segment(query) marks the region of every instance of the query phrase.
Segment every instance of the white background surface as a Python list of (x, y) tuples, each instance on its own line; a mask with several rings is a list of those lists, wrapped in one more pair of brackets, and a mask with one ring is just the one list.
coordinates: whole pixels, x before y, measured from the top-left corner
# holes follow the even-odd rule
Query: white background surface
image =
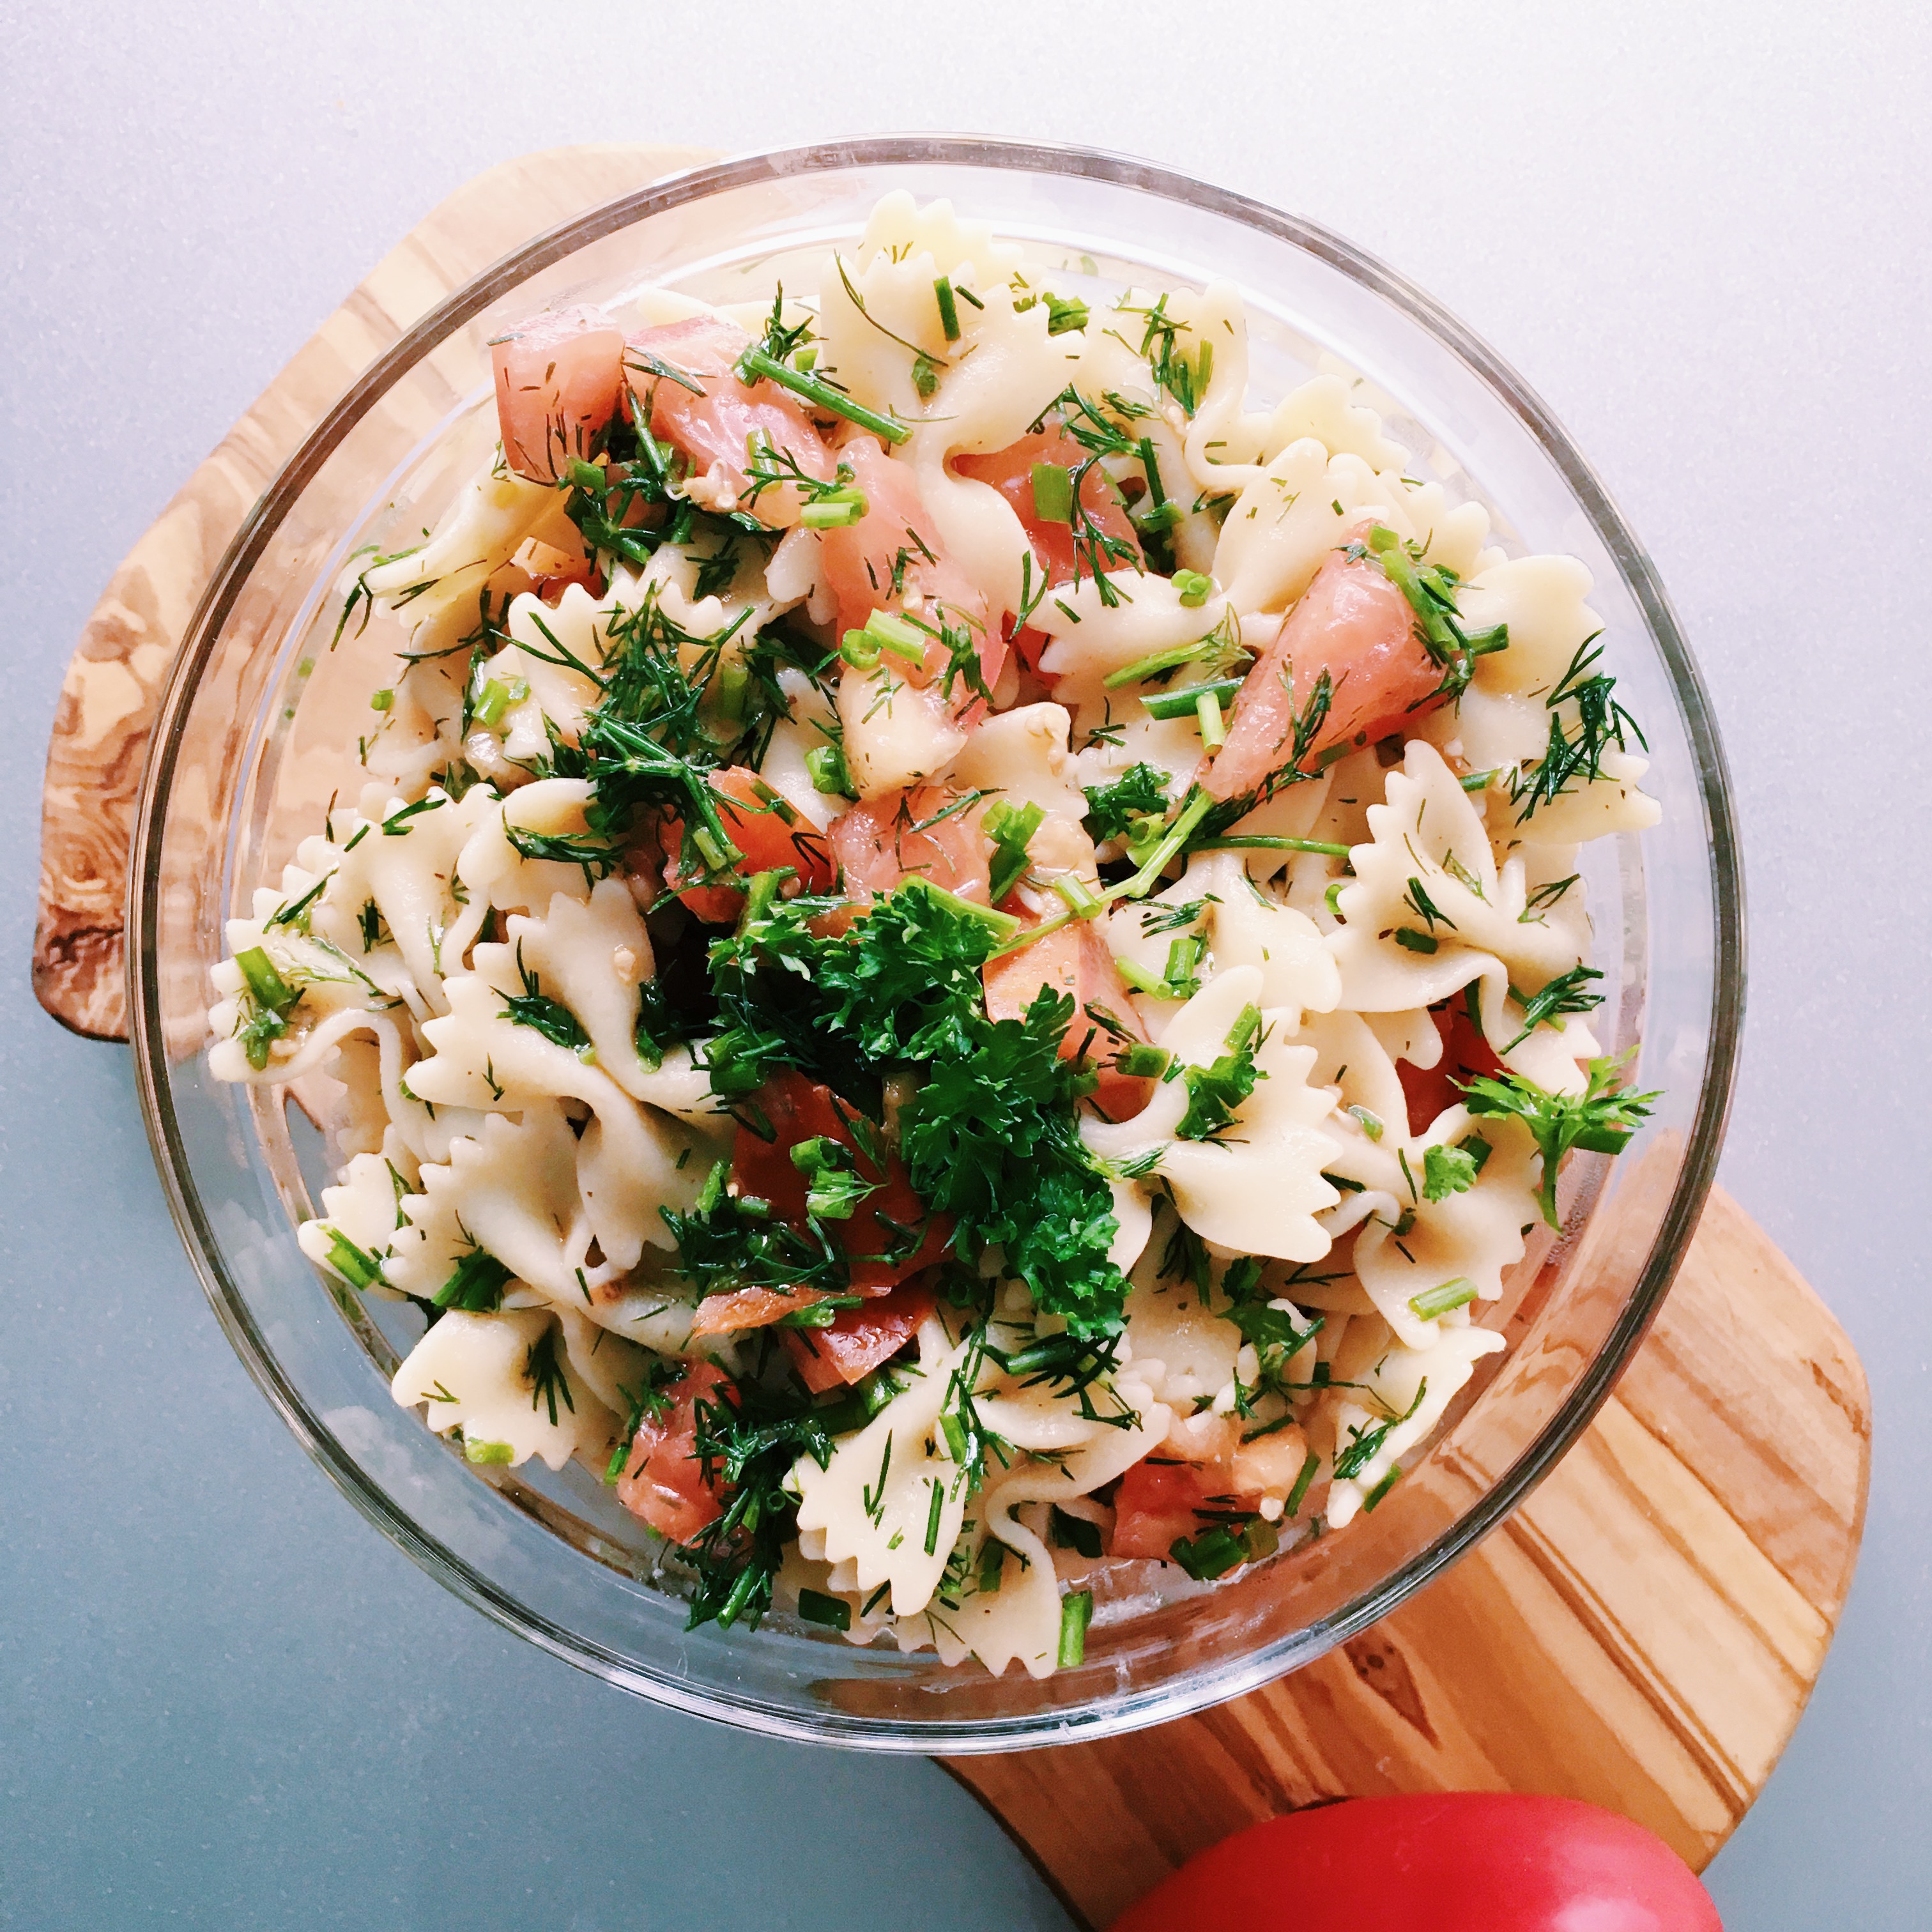
[(1757, 5), (917, 5), (200, 4), (0, 7), (8, 84), (0, 133), (4, 302), (5, 793), (0, 1090), (0, 1924), (404, 1928), (1059, 1927), (1059, 1912), (988, 1820), (935, 1769), (763, 1745), (632, 1703), (524, 1648), (446, 1597), (356, 1518), (261, 1403), (216, 1330), (165, 1218), (136, 1118), (125, 1051), (76, 1042), (42, 1017), (26, 990), (40, 758), (67, 651), (112, 566), (196, 462), (364, 271), (440, 197), (494, 161), (551, 144), (627, 138), (749, 148), (848, 133), (943, 127), (1137, 152), (1329, 224), (1419, 280), (1496, 345), (1565, 421), (1653, 553), (1711, 686), (1736, 780), (1752, 902), (1750, 1030), (1723, 1178), (1831, 1301), (1870, 1369), (1879, 1421), (1864, 1559), (1837, 1646), (1787, 1759), (1709, 1879), (1732, 1932), (1924, 1925), (1932, 1882), (1928, 1281), (1928, 634), (1932, 32), (1919, 4)]

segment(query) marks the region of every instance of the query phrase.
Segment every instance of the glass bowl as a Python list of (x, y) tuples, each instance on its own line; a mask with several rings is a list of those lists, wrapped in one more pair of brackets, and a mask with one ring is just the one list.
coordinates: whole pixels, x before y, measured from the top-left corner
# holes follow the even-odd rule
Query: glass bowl
[[(220, 1322), (248, 1368), (307, 1450), (370, 1520), (441, 1582), (512, 1630), (624, 1690), (773, 1735), (874, 1749), (964, 1754), (1115, 1733), (1198, 1710), (1306, 1663), (1393, 1609), (1497, 1525), (1582, 1431), (1652, 1322), (1695, 1226), (1717, 1157), (1732, 1082), (1743, 994), (1741, 883), (1723, 759), (1703, 691), (1651, 564), (1569, 440), (1520, 380), (1459, 323), (1394, 273), (1316, 226), (1148, 164), (1087, 151), (921, 136), (851, 141), (733, 160), (667, 179), (556, 228), (452, 295), (370, 368), (308, 440), (250, 516), (214, 574), (167, 689), (140, 807), (130, 911), (134, 1044), (146, 1116), (172, 1208)], [(203, 1054), (209, 968), (223, 953), (223, 922), (280, 868), (335, 792), (356, 796), (352, 743), (394, 636), (337, 629), (344, 563), (364, 544), (399, 548), (433, 522), (494, 437), (488, 340), (505, 325), (556, 302), (623, 302), (646, 282), (744, 302), (860, 230), (875, 198), (893, 187), (953, 203), (1051, 262), (1069, 292), (1229, 278), (1244, 291), (1255, 334), (1254, 387), (1272, 398), (1316, 366), (1350, 371), (1429, 472), (1488, 504), (1506, 549), (1571, 552), (1592, 571), (1610, 667), (1648, 736), (1660, 827), (1586, 850), (1610, 1045), (1642, 1042), (1635, 1079), (1664, 1092), (1651, 1124), (1618, 1162), (1582, 1156), (1566, 1168), (1562, 1238), (1527, 1259), (1486, 1322), (1508, 1333), (1424, 1456), (1372, 1517), (1220, 1583), (1102, 1600), (1082, 1664), (1046, 1681), (942, 1667), (931, 1653), (862, 1648), (778, 1616), (754, 1632), (686, 1631), (676, 1575), (662, 1573), (660, 1546), (583, 1469), (478, 1472), (391, 1399), (386, 1380), (416, 1319), (327, 1284), (298, 1250), (292, 1228), (328, 1178), (324, 1144), (298, 1101), (213, 1080)]]

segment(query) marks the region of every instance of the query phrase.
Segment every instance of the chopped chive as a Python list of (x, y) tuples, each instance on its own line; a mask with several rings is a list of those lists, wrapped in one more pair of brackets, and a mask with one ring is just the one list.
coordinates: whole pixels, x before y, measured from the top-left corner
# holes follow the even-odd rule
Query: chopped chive
[(923, 1546), (928, 1556), (935, 1554), (940, 1525), (944, 1496), (944, 1486), (937, 1479), (928, 1479), (931, 1484), (932, 1496)]
[(1363, 1505), (1364, 1512), (1372, 1512), (1394, 1486), (1402, 1473), (1400, 1464), (1393, 1465), (1364, 1498)]
[(798, 1612), (802, 1620), (841, 1632), (848, 1631), (851, 1624), (851, 1608), (845, 1600), (803, 1587), (799, 1592)]
[(464, 1450), (465, 1460), (473, 1465), (490, 1466), (508, 1466), (512, 1462), (514, 1452), (512, 1444), (502, 1442), (474, 1442), (466, 1439)]
[[(1270, 835), (1226, 835), (1219, 838), (1202, 842), (1195, 850), (1224, 850), (1258, 849), (1308, 852), (1334, 856), (1347, 857), (1352, 848), (1344, 844)], [(1336, 890), (1344, 882), (1336, 881)]]
[(890, 1580), (878, 1587), (860, 1607), (860, 1614), (862, 1619), (870, 1616), (874, 1609), (886, 1596), (891, 1588)]
[(1233, 699), (1240, 690), (1244, 680), (1238, 678), (1219, 680), (1208, 684), (1186, 687), (1172, 692), (1144, 695), (1142, 700), (1150, 716), (1166, 719), (1195, 715), (1203, 694), (1211, 694), (1217, 703)]
[(1393, 936), (1396, 944), (1407, 950), (1424, 955), (1433, 955), (1439, 950), (1437, 938), (1412, 928), (1406, 926), (1395, 929)]
[(1319, 1468), (1321, 1459), (1318, 1454), (1311, 1448), (1285, 1502), (1283, 1520), (1287, 1520), (1297, 1514)]
[(1042, 461), (1032, 465), (1031, 479), (1035, 514), (1041, 521), (1071, 524), (1073, 502), (1071, 472), (1060, 465)]
[(1094, 1598), (1091, 1591), (1070, 1592), (1062, 1600), (1061, 1624), (1058, 1659), (1060, 1667), (1073, 1667), (1084, 1662), (1086, 1636), (1094, 1610)]
[(1341, 915), (1338, 902), (1339, 895), (1346, 883), (1344, 880), (1336, 880), (1331, 882), (1326, 890), (1324, 896), (1324, 903), (1331, 916), (1340, 919)]
[(944, 338), (949, 343), (960, 340), (961, 332), (953, 288), (948, 278), (942, 275), (934, 283), (934, 292)]
[(1102, 910), (1102, 901), (1082, 881), (1070, 874), (1057, 878), (1052, 882), (1053, 890), (1061, 898), (1076, 920), (1090, 920)]
[(388, 712), (393, 706), (394, 694), (392, 688), (378, 689), (372, 694), (370, 702), (371, 710), (379, 712)]
[(236, 955), (235, 962), (242, 972), (250, 992), (258, 1006), (279, 1017), (284, 1016), (300, 997), (298, 990), (287, 982), (262, 947), (256, 946)]
[(823, 794), (850, 796), (850, 783), (842, 747), (835, 744), (827, 744), (810, 749), (805, 754), (805, 766), (814, 788)]
[(380, 1260), (344, 1236), (339, 1229), (331, 1227), (326, 1229), (331, 1246), (330, 1264), (358, 1290), (365, 1290), (382, 1280)]
[(751, 386), (760, 380), (770, 380), (822, 410), (855, 423), (895, 445), (906, 442), (912, 433), (908, 426), (857, 404), (817, 376), (806, 374), (780, 362), (754, 344), (747, 348), (739, 358), (735, 370), (740, 380)]
[(1477, 1293), (1473, 1282), (1466, 1277), (1456, 1277), (1409, 1298), (1408, 1306), (1419, 1320), (1432, 1320), (1472, 1302)]
[(1204, 747), (1210, 750), (1216, 749), (1226, 741), (1226, 731), (1220, 702), (1213, 686), (1202, 688), (1196, 704), (1196, 711)]

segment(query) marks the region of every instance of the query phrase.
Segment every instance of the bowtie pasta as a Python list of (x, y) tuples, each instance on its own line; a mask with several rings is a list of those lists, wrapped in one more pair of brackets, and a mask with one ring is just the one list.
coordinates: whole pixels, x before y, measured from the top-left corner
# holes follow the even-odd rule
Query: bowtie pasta
[(1616, 1152), (1646, 1114), (1598, 1041), (1579, 844), (1653, 823), (1640, 730), (1616, 701), (1580, 563), (1492, 548), (1484, 508), (1409, 474), (1409, 456), (1335, 374), (1252, 406), (1243, 307), (1228, 286), (1077, 298), (984, 230), (891, 195), (803, 298), (741, 312), (648, 292), (618, 317), (582, 308), (541, 316), (495, 343), (498, 452), (419, 548), (351, 566), (341, 623), (393, 622), (407, 641), (361, 749), (368, 779), (230, 927), (212, 1013), (213, 1070), (235, 1082), (334, 1081), (338, 1178), (299, 1238), (316, 1264), (364, 1295), (413, 1301), (426, 1322), (392, 1388), (478, 1466), (584, 1461), (677, 1553), (696, 1622), (753, 1626), (766, 1613), (1039, 1676), (1081, 1658), (1097, 1582), (1217, 1579), (1375, 1510), (1502, 1336), (1477, 1321), (1556, 1204), (1566, 1151)]

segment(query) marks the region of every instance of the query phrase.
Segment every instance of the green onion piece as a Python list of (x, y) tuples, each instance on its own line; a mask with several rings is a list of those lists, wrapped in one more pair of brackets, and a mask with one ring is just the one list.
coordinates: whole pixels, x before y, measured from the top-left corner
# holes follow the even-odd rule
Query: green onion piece
[(1378, 1143), (1383, 1137), (1385, 1125), (1380, 1118), (1365, 1106), (1358, 1104), (1352, 1106), (1346, 1110), (1356, 1118), (1366, 1135), (1372, 1142)]
[(1138, 508), (1130, 514), (1135, 526), (1146, 535), (1158, 535), (1178, 524), (1185, 514), (1180, 506), (1172, 502), (1163, 502)]
[(1419, 1320), (1432, 1320), (1469, 1304), (1475, 1298), (1476, 1291), (1473, 1282), (1466, 1277), (1456, 1277), (1409, 1298), (1408, 1306)]
[(851, 1606), (845, 1600), (802, 1587), (799, 1592), (798, 1612), (801, 1620), (843, 1633), (850, 1629)]
[[(1196, 850), (1262, 849), (1314, 853), (1333, 856), (1347, 857), (1352, 848), (1345, 844), (1270, 835), (1228, 835), (1202, 842)], [(1337, 888), (1343, 882), (1336, 881)]]
[(1263, 1520), (1258, 1520), (1247, 1526), (1242, 1538), (1249, 1562), (1258, 1562), (1274, 1554), (1280, 1547), (1280, 1535), (1274, 1526)]
[[(964, 898), (946, 890), (921, 881), (925, 892), (956, 914), (971, 917), (984, 924), (1004, 939), (1010, 939), (1020, 932), (1022, 922), (1016, 916)], [(1029, 934), (1028, 939), (1037, 935)]]
[(1153, 847), (1136, 872), (1126, 881), (1110, 890), (1108, 897), (1136, 898), (1145, 896), (1168, 862), (1182, 850), (1197, 826), (1215, 803), (1210, 795), (1196, 787), (1184, 804), (1178, 816)]
[(908, 426), (859, 404), (819, 377), (806, 374), (780, 362), (754, 344), (745, 350), (735, 367), (739, 380), (750, 386), (761, 380), (770, 380), (823, 410), (852, 422), (896, 445), (908, 441), (912, 432)]
[(699, 826), (692, 830), (691, 836), (692, 843), (710, 869), (715, 872), (725, 870), (730, 864), (732, 853), (705, 827)]
[(486, 684), (473, 709), (472, 716), (475, 721), (492, 730), (499, 724), (511, 705), (522, 702), (530, 694), (527, 681), (520, 677), (512, 677), (505, 681), (490, 680)]
[(1106, 676), (1102, 683), (1109, 690), (1138, 682), (1197, 660), (1216, 647), (1216, 640), (1210, 638), (1152, 652)]
[(1195, 706), (1204, 747), (1210, 750), (1216, 749), (1226, 741), (1226, 730), (1219, 700), (1212, 686), (1202, 688)]
[(881, 646), (866, 630), (850, 629), (843, 633), (839, 647), (840, 656), (848, 664), (861, 670), (872, 670), (879, 662)]
[(1155, 974), (1133, 960), (1124, 956), (1115, 956), (1114, 965), (1121, 980), (1131, 988), (1154, 998), (1172, 998), (1172, 991), (1164, 978)]
[(1213, 579), (1209, 575), (1183, 569), (1175, 572), (1172, 580), (1178, 595), (1178, 601), (1184, 607), (1192, 608), (1202, 606), (1214, 591)]
[(1041, 461), (1033, 465), (1030, 473), (1035, 513), (1040, 521), (1070, 524), (1072, 517), (1072, 493), (1071, 472), (1063, 466)]
[(1157, 1046), (1137, 1042), (1122, 1052), (1116, 1058), (1115, 1066), (1124, 1076), (1136, 1078), (1158, 1078), (1164, 1075), (1172, 1064), (1172, 1055)]
[(1497, 774), (1498, 768), (1467, 774), (1459, 780), (1461, 788), (1466, 793), (1475, 793), (1485, 790)]
[(475, 1442), (465, 1440), (464, 1454), (466, 1461), (473, 1465), (492, 1466), (508, 1466), (513, 1462), (514, 1453), (512, 1444), (502, 1442)]
[(372, 694), (370, 702), (371, 709), (378, 712), (386, 713), (392, 709), (394, 694), (392, 688), (379, 689)]
[(580, 459), (574, 459), (568, 464), (566, 473), (568, 480), (575, 488), (602, 496), (607, 491), (608, 481), (604, 471), (596, 465)]
[(740, 658), (728, 658), (720, 664), (712, 686), (719, 714), (724, 719), (733, 722), (742, 721), (751, 680), (749, 668)]
[(848, 527), (856, 525), (866, 514), (869, 505), (863, 492), (850, 487), (822, 496), (801, 509), (800, 521), (803, 528), (818, 530)]
[(1438, 940), (1435, 937), (1411, 927), (1404, 927), (1396, 928), (1393, 936), (1396, 944), (1406, 950), (1426, 956), (1433, 956), (1438, 950)]
[(937, 390), (941, 365), (922, 352), (915, 356), (911, 370), (911, 379), (916, 391), (922, 400), (929, 400)]
[(256, 946), (236, 955), (235, 962), (242, 972), (249, 991), (258, 1006), (278, 1016), (284, 1016), (300, 997), (298, 989), (288, 983), (262, 948)]
[(1094, 1610), (1094, 1598), (1091, 1592), (1070, 1592), (1062, 1600), (1062, 1616), (1058, 1661), (1060, 1668), (1076, 1666), (1084, 1661), (1086, 1636)]
[(961, 331), (954, 292), (948, 277), (940, 276), (934, 283), (934, 292), (944, 338), (949, 343), (960, 340)]
[(1363, 1507), (1364, 1512), (1372, 1512), (1394, 1486), (1402, 1473), (1400, 1465), (1393, 1465), (1364, 1498)]
[(1338, 902), (1339, 895), (1346, 882), (1342, 880), (1336, 880), (1329, 885), (1324, 895), (1324, 902), (1331, 916), (1339, 919), (1341, 916)]
[(778, 896), (779, 888), (784, 878), (792, 875), (792, 868), (758, 872), (751, 880), (738, 930), (742, 932), (767, 916)]
[(794, 352), (794, 366), (800, 371), (808, 372), (814, 368), (818, 353), (817, 344), (808, 344)]
[(326, 1230), (330, 1244), (330, 1264), (358, 1290), (365, 1290), (382, 1280), (380, 1259), (350, 1240), (338, 1229), (330, 1226)]
[(1149, 716), (1163, 719), (1196, 715), (1203, 694), (1211, 694), (1217, 703), (1233, 699), (1241, 689), (1244, 680), (1234, 678), (1216, 680), (1208, 684), (1184, 687), (1177, 691), (1144, 695), (1142, 700)]
[(1292, 1519), (1298, 1514), (1320, 1466), (1321, 1456), (1311, 1448), (1284, 1503), (1283, 1521)]
[(875, 609), (868, 617), (863, 633), (874, 640), (880, 648), (910, 662), (918, 662), (923, 658), (928, 640), (927, 634), (903, 616)]
[(805, 755), (805, 766), (815, 790), (824, 794), (849, 796), (852, 795), (850, 783), (842, 747), (835, 744), (827, 744), (810, 749)]
[(1083, 881), (1070, 874), (1057, 878), (1052, 882), (1053, 890), (1061, 898), (1076, 920), (1090, 920), (1102, 910), (1102, 902)]

